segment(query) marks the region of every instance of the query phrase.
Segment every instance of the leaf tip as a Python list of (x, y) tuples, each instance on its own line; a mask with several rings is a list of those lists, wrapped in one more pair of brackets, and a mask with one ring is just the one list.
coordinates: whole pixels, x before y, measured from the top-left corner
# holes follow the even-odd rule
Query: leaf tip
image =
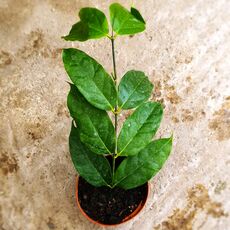
[(67, 36), (63, 36), (60, 38), (66, 41), (70, 41), (69, 36), (70, 35), (65, 35)]
[(70, 88), (72, 85), (72, 83), (68, 81), (64, 81), (68, 84), (69, 84)]

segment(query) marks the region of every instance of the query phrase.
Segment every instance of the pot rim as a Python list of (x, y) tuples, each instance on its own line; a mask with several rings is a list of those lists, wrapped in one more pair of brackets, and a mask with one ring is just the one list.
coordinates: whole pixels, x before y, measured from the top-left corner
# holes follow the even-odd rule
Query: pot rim
[(79, 201), (78, 192), (78, 187), (80, 175), (79, 177), (77, 174), (76, 179), (76, 189), (75, 193), (77, 205), (80, 210), (80, 211), (84, 217), (90, 221), (90, 222), (102, 227), (113, 227), (118, 226), (122, 224), (126, 223), (135, 217), (141, 212), (146, 204), (147, 200), (149, 196), (150, 190), (150, 186), (148, 181), (147, 183), (147, 191), (146, 196), (143, 200), (132, 213), (127, 216), (123, 219), (121, 223), (115, 224), (104, 224), (94, 220), (86, 214), (82, 207), (81, 206)]

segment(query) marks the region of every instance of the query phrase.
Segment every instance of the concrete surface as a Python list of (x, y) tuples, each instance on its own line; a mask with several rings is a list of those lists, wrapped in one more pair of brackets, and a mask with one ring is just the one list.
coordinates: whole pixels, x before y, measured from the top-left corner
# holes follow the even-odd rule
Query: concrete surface
[[(134, 37), (119, 37), (116, 42), (117, 63), (119, 77), (131, 69), (143, 70), (149, 75), (156, 88), (151, 98), (160, 101), (165, 105), (165, 116), (157, 136), (168, 136), (174, 132), (174, 149), (164, 168), (151, 182), (152, 189), (147, 205), (141, 214), (131, 222), (113, 229), (128, 230), (150, 230), (154, 229), (177, 230), (201, 229), (206, 230), (230, 230), (230, 186), (229, 182), (230, 176), (230, 29), (230, 0), (173, 0), (156, 0), (140, 1), (134, 0), (135, 6), (140, 9), (147, 21), (147, 31)], [(75, 173), (68, 151), (68, 137), (71, 122), (66, 106), (68, 87), (65, 81), (68, 79), (63, 67), (60, 54), (63, 47), (78, 47), (99, 60), (110, 73), (112, 69), (110, 42), (106, 39), (81, 43), (71, 43), (62, 41), (60, 37), (68, 32), (71, 26), (76, 20), (76, 14), (81, 7), (88, 6), (98, 7), (108, 13), (108, 6), (113, 1), (73, 0), (66, 1), (52, 0), (0, 0), (0, 100), (0, 230), (44, 230), (48, 229), (73, 230), (101, 229), (87, 221), (79, 212), (74, 199)], [(122, 114), (119, 121), (123, 121), (127, 114)], [(130, 1), (118, 1), (128, 6)]]

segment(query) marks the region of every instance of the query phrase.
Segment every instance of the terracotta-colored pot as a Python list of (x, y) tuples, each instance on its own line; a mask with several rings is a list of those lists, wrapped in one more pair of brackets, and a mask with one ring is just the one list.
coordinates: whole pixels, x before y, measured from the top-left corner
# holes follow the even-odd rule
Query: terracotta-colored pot
[(148, 183), (147, 186), (146, 196), (141, 202), (135, 210), (129, 215), (123, 219), (121, 223), (115, 224), (105, 224), (98, 222), (94, 220), (86, 214), (84, 210), (82, 208), (79, 201), (78, 192), (79, 176), (77, 176), (76, 179), (76, 201), (78, 206), (80, 210), (83, 215), (84, 216), (91, 222), (102, 227), (112, 227), (123, 224), (124, 223), (132, 219), (142, 210), (146, 203), (149, 193), (150, 187)]

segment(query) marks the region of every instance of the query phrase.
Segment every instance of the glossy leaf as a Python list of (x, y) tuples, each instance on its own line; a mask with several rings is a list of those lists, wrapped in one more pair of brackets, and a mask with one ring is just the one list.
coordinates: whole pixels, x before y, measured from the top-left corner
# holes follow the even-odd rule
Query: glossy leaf
[(110, 153), (114, 152), (115, 147), (115, 133), (113, 125), (107, 113), (104, 111), (96, 108), (86, 101), (85, 99), (78, 90), (76, 86), (72, 85), (67, 99), (68, 107), (71, 115), (77, 123), (80, 131), (80, 135), (81, 141), (87, 145), (90, 150), (98, 154), (103, 154)]
[(131, 156), (122, 161), (122, 162), (117, 169), (115, 175), (115, 185), (120, 187), (124, 189), (131, 189), (139, 186), (145, 183), (153, 177), (160, 170), (167, 159), (171, 151), (172, 145), (172, 138), (164, 138), (166, 139), (161, 139), (153, 141), (142, 150), (135, 156)]
[(144, 23), (145, 23), (145, 21), (140, 13), (136, 8), (132, 7), (131, 8), (131, 13), (135, 18)]
[(151, 94), (153, 87), (152, 83), (148, 80), (148, 78), (144, 73), (140, 71), (136, 71), (132, 70), (132, 71), (127, 72), (121, 80), (121, 81), (118, 88), (119, 102), (119, 106), (123, 109), (130, 109), (134, 108), (138, 106), (149, 98)]
[(162, 107), (160, 103), (152, 102), (146, 102), (140, 106), (134, 111), (132, 115), (130, 115), (124, 123), (118, 138), (118, 152), (120, 156), (130, 156), (136, 154), (148, 144), (150, 143), (158, 128), (162, 119), (163, 111)]
[(141, 32), (145, 30), (145, 23), (142, 17), (139, 12), (131, 9), (131, 12), (130, 12), (125, 8), (119, 4), (117, 3), (115, 3), (110, 6), (110, 16), (111, 24), (113, 29), (117, 34), (122, 35), (131, 34), (129, 35), (135, 34)]
[(72, 48), (68, 49), (63, 49), (63, 62), (66, 70), (69, 76), (72, 81), (77, 87), (81, 93), (91, 104), (100, 109), (105, 110), (111, 110), (115, 107), (117, 98), (117, 94), (114, 82), (107, 72), (106, 73), (102, 66), (95, 60), (82, 51), (75, 49)]
[(99, 10), (95, 8), (82, 8), (79, 13), (80, 21), (73, 25), (69, 33), (69, 35), (63, 37), (65, 40), (70, 41), (85, 41), (89, 39), (96, 39), (107, 36), (109, 32), (109, 29), (108, 22), (104, 13)]
[(72, 160), (75, 167), (79, 174), (89, 183), (95, 186), (100, 186), (109, 185), (111, 182), (111, 168), (109, 163), (107, 159), (103, 156), (98, 155), (90, 151), (80, 140), (80, 136), (78, 128), (74, 127), (74, 125), (72, 122), (72, 126), (69, 138), (69, 147)]

